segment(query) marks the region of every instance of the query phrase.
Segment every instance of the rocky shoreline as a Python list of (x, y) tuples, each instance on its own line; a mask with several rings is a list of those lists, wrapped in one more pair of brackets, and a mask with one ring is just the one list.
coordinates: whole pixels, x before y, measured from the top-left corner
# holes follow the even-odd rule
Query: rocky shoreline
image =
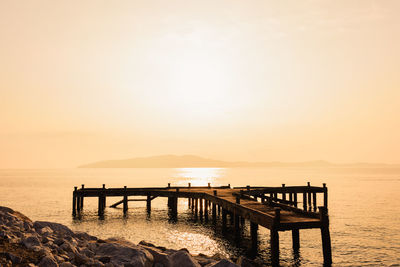
[(9, 208), (0, 206), (0, 266), (31, 266), (48, 267), (95, 266), (101, 266), (112, 267), (116, 266), (149, 267), (227, 267), (240, 266), (244, 267), (259, 266), (245, 257), (241, 257), (234, 263), (218, 254), (211, 257), (201, 254), (192, 256), (187, 249), (174, 250), (161, 247), (142, 241), (137, 245), (125, 240), (111, 238), (103, 240), (83, 232), (74, 232), (66, 226), (56, 223), (39, 221), (33, 222), (27, 217), (20, 213)]

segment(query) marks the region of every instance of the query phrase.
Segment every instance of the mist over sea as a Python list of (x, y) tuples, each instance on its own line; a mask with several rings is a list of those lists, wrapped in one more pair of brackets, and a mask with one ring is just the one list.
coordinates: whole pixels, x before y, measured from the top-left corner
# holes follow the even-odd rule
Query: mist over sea
[[(173, 185), (185, 186), (189, 181), (193, 185), (205, 185), (209, 182), (215, 186), (223, 185), (240, 186), (250, 185), (257, 186), (304, 185), (308, 182), (317, 186), (327, 183), (329, 194), (329, 210), (334, 266), (388, 266), (400, 263), (400, 168), (394, 168), (194, 168), (183, 168), (179, 169), (161, 168), (149, 169), (72, 169), (0, 170), (0, 205), (9, 207), (25, 214), (33, 220), (43, 220), (63, 223), (74, 230), (85, 231), (101, 238), (114, 237), (122, 237), (137, 243), (142, 240), (170, 248), (188, 248), (191, 253), (203, 253), (209, 255), (219, 253), (236, 257), (245, 252), (250, 230), (247, 224), (243, 243), (237, 246), (227, 237), (222, 236), (220, 229), (215, 230), (211, 223), (193, 222), (186, 199), (179, 200), (178, 221), (174, 222), (168, 220), (167, 198), (158, 198), (153, 201), (151, 216), (146, 215), (145, 202), (129, 202), (128, 216), (124, 218), (122, 209), (107, 208), (104, 220), (99, 220), (97, 213), (97, 198), (86, 198), (82, 219), (74, 220), (72, 216), (72, 192), (74, 186), (101, 187), (103, 183), (108, 187), (135, 187), (166, 186), (169, 181)], [(316, 229), (300, 231), (301, 248), (299, 259), (292, 254), (291, 232), (280, 232), (281, 265), (314, 266), (321, 266), (323, 261), (320, 231)], [(260, 259), (269, 261), (269, 230), (259, 227)], [(107, 198), (107, 207), (117, 201), (121, 198)]]

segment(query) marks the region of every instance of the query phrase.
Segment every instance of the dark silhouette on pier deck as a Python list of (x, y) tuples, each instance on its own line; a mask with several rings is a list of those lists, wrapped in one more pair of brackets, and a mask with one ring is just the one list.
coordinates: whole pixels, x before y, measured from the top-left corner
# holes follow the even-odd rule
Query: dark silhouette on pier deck
[[(211, 211), (212, 222), (216, 223), (217, 217), (222, 217), (222, 230), (227, 231), (227, 213), (233, 218), (235, 234), (240, 235), (240, 227), (246, 219), (250, 221), (250, 229), (253, 251), (257, 251), (257, 231), (259, 225), (270, 229), (271, 261), (274, 266), (279, 266), (279, 231), (292, 231), (293, 250), (297, 253), (300, 247), (299, 229), (320, 228), (321, 232), (324, 262), (325, 265), (331, 265), (332, 261), (329, 227), (327, 186), (319, 187), (311, 186), (309, 182), (307, 186), (293, 186), (271, 187), (237, 187), (231, 188), (230, 185), (221, 187), (201, 186), (192, 187), (190, 182), (187, 187), (173, 187), (168, 183), (168, 187), (136, 188), (106, 188), (104, 184), (102, 188), (85, 188), (83, 184), (79, 190), (76, 186), (73, 192), (73, 217), (80, 213), (83, 207), (85, 197), (98, 197), (98, 215), (103, 217), (106, 204), (106, 197), (124, 197), (109, 207), (115, 207), (122, 204), (124, 214), (128, 211), (128, 201), (147, 201), (147, 211), (151, 212), (151, 201), (157, 197), (168, 197), (168, 206), (171, 211), (171, 216), (176, 218), (178, 214), (178, 198), (187, 198), (189, 207), (197, 217), (204, 218), (207, 222)], [(322, 194), (323, 204), (317, 208), (317, 194)], [(145, 199), (128, 199), (129, 196), (145, 196)], [(302, 208), (298, 208), (301, 203)]]

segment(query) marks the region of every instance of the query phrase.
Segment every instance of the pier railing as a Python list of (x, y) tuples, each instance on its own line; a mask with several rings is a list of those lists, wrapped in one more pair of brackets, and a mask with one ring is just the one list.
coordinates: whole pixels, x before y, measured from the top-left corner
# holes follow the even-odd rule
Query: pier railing
[[(312, 186), (308, 182), (307, 186), (286, 186), (283, 183), (281, 187), (256, 187), (252, 186), (240, 187), (234, 187), (234, 189), (240, 189), (239, 193), (234, 194), (238, 197), (245, 198), (252, 198), (256, 200), (260, 199), (262, 203), (272, 206), (279, 207), (285, 210), (289, 210), (295, 212), (312, 216), (313, 217), (318, 217), (321, 215), (317, 211), (321, 206), (326, 212), (328, 207), (328, 192), (325, 182), (322, 187)], [(322, 205), (318, 205), (317, 200), (322, 198)], [(321, 194), (321, 198), (317, 196)]]

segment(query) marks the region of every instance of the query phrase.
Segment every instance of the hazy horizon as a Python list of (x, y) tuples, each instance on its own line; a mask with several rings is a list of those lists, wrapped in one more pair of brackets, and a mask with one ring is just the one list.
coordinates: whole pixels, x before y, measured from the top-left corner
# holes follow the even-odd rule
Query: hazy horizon
[(66, 168), (103, 159), (118, 159), (167, 154), (192, 154), (225, 161), (299, 162), (321, 160), (337, 163), (371, 162), (375, 163), (400, 164), (400, 49), (400, 2), (364, 0), (344, 1), (211, 1), (194, 2), (182, 1), (90, 1), (79, 2), (42, 0), (36, 1), (5, 1), (0, 2), (0, 119), (0, 168)]

